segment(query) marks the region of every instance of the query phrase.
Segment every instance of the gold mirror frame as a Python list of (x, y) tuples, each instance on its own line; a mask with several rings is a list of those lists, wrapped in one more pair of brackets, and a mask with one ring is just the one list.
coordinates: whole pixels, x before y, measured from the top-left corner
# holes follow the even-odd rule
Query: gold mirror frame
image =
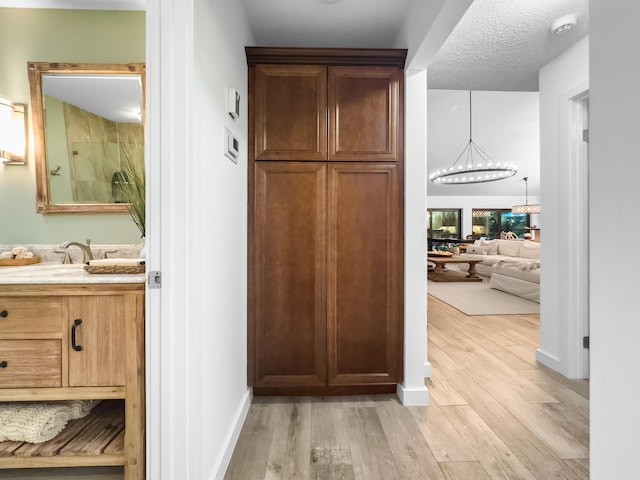
[(71, 75), (75, 74), (86, 75), (90, 74), (103, 75), (136, 75), (140, 77), (142, 87), (141, 114), (143, 130), (145, 123), (145, 98), (146, 94), (145, 63), (120, 64), (28, 62), (28, 74), (30, 89), (32, 126), (34, 134), (34, 150), (36, 170), (37, 205), (37, 213), (125, 213), (129, 212), (127, 203), (51, 203), (51, 195), (49, 179), (49, 169), (46, 153), (46, 141), (44, 121), (43, 88), (43, 75)]

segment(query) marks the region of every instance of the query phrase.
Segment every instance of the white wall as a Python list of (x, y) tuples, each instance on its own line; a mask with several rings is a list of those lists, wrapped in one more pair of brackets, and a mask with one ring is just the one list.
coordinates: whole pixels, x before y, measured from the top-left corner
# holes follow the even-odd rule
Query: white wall
[[(193, 273), (197, 287), (192, 297), (194, 327), (191, 332), (190, 354), (193, 359), (190, 390), (192, 415), (190, 419), (192, 458), (200, 460), (202, 468), (192, 474), (192, 478), (222, 478), (235, 443), (231, 439), (242, 425), (250, 399), (247, 381), (247, 156), (246, 152), (248, 120), (247, 67), (244, 46), (253, 44), (241, 3), (236, 0), (197, 0), (194, 12), (194, 89), (192, 93), (194, 121), (193, 169), (191, 188), (194, 237), (192, 257), (194, 264)], [(241, 158), (237, 165), (224, 156), (224, 126), (228, 126), (241, 144)], [(231, 87), (237, 89), (241, 98), (241, 115), (234, 121), (226, 111), (227, 89)], [(217, 456), (210, 452), (220, 452)]]
[[(637, 371), (640, 360), (639, 281), (634, 268), (624, 268), (607, 254), (610, 248), (617, 252), (625, 251), (626, 240), (640, 237), (636, 205), (639, 190), (640, 164), (637, 150), (640, 106), (640, 57), (638, 53), (640, 34), (637, 24), (640, 13), (640, 3), (626, 0), (590, 0), (591, 51), (590, 56), (590, 242), (592, 246), (590, 255), (591, 359), (591, 479), (596, 480), (630, 480), (638, 478), (640, 451), (640, 409), (638, 405), (640, 381)], [(607, 225), (624, 225), (620, 237), (613, 236)]]
[(589, 69), (589, 41), (587, 37), (542, 68), (539, 75), (540, 112), (541, 176), (541, 216), (545, 218), (541, 256), (544, 266), (541, 271), (541, 313), (540, 346), (537, 352), (538, 361), (567, 376), (574, 376), (571, 366), (574, 362), (569, 353), (577, 349), (576, 342), (582, 342), (575, 330), (575, 296), (572, 289), (577, 280), (576, 266), (573, 261), (574, 245), (586, 239), (574, 238), (577, 228), (576, 222), (583, 220), (576, 217), (573, 201), (576, 186), (573, 181), (576, 167), (572, 162), (572, 136), (571, 123), (572, 99), (588, 90)]
[[(149, 5), (150, 75), (153, 91), (150, 108), (151, 181), (156, 196), (151, 198), (151, 227), (150, 263), (152, 269), (161, 268), (163, 273), (162, 291), (149, 291), (149, 436), (149, 479), (222, 479), (251, 400), (250, 390), (247, 386), (247, 151), (243, 146), (237, 166), (224, 156), (224, 125), (228, 125), (238, 138), (240, 145), (247, 146), (247, 68), (244, 46), (254, 44), (240, 3), (235, 0), (165, 0)], [(235, 122), (226, 112), (227, 87), (236, 88), (241, 95), (241, 115)]]
[(398, 389), (398, 395), (404, 405), (427, 405), (429, 397), (424, 378), (430, 376), (431, 367), (428, 361), (427, 344), (427, 307), (426, 290), (427, 282), (425, 201), (426, 193), (426, 139), (424, 134), (426, 127), (426, 87), (427, 75), (426, 70), (406, 72), (406, 115), (405, 190), (405, 208), (404, 303), (404, 382)]
[[(472, 210), (481, 208), (494, 209), (510, 209), (513, 205), (525, 203), (524, 196), (430, 196), (427, 197), (427, 208), (432, 209), (447, 208), (462, 209), (462, 233), (460, 238), (464, 238), (468, 235), (472, 234)], [(542, 228), (542, 215), (535, 214), (531, 216), (531, 224), (536, 226)], [(529, 204), (539, 203), (539, 197), (529, 195)], [(524, 190), (524, 181), (522, 183)]]

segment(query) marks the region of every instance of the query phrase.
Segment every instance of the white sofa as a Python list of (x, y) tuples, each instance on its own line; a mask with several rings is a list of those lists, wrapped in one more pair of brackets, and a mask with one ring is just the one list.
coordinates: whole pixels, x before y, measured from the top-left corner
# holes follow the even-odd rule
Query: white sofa
[(479, 275), (490, 277), (490, 287), (495, 288), (539, 303), (540, 289), (540, 244), (526, 240), (476, 240), (460, 257), (481, 261), (475, 266)]

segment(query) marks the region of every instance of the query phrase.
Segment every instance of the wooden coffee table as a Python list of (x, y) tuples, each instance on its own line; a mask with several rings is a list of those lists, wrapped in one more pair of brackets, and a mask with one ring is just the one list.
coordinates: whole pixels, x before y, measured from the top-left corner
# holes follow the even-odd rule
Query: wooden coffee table
[[(435, 266), (434, 270), (428, 272), (428, 278), (433, 281), (440, 282), (480, 282), (483, 280), (477, 274), (475, 266), (481, 260), (473, 260), (457, 256), (446, 257), (434, 256), (429, 256), (427, 261), (434, 264)], [(469, 264), (468, 272), (460, 271), (446, 270), (446, 264)]]

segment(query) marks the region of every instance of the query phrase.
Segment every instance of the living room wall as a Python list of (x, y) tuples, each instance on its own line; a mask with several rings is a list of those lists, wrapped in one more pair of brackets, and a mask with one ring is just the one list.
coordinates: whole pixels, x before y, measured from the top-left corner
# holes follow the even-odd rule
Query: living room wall
[[(471, 125), (473, 142), (497, 163), (514, 163), (519, 169), (515, 176), (495, 182), (460, 185), (440, 185), (429, 182), (427, 197), (442, 196), (480, 196), (523, 195), (517, 203), (524, 203), (525, 187), (522, 177), (528, 177), (529, 195), (538, 195), (540, 183), (540, 141), (539, 92), (472, 91)], [(448, 168), (460, 155), (463, 149), (469, 142), (470, 130), (469, 91), (429, 89), (427, 93), (427, 128), (428, 174), (438, 169)], [(482, 162), (477, 153), (473, 155), (476, 162)]]

